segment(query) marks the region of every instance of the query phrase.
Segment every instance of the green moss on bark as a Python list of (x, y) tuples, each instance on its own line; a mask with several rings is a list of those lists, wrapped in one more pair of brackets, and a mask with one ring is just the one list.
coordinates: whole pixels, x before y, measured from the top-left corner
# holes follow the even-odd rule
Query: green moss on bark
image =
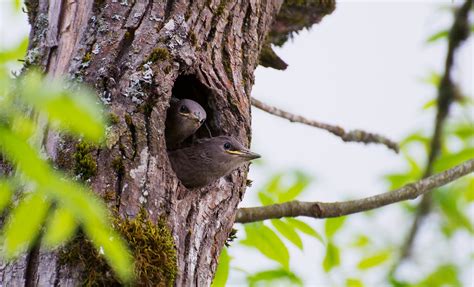
[(88, 143), (84, 141), (80, 141), (76, 146), (76, 150), (74, 154), (75, 163), (74, 170), (75, 174), (80, 176), (83, 180), (87, 180), (96, 174), (97, 170), (97, 164), (95, 159), (91, 153), (96, 149), (93, 145)]
[[(128, 242), (135, 261), (135, 281), (133, 286), (173, 286), (177, 272), (177, 257), (173, 238), (164, 218), (160, 218), (156, 225), (152, 222), (143, 210), (135, 219), (126, 219), (114, 218), (114, 227), (124, 238)], [(114, 275), (105, 260), (93, 246), (90, 240), (86, 239), (83, 235), (79, 235), (74, 240), (61, 250), (60, 255), (60, 263), (69, 266), (77, 266), (84, 271), (82, 275), (83, 286), (116, 286), (121, 284)]]
[(125, 169), (124, 167), (122, 158), (119, 156), (118, 156), (114, 158), (112, 162), (112, 166), (114, 170), (119, 176), (124, 174), (125, 173)]
[(120, 122), (120, 118), (114, 113), (110, 113), (108, 118), (109, 122), (111, 125), (115, 125), (119, 123)]
[(156, 48), (155, 48), (145, 62), (151, 62), (153, 63), (157, 61), (162, 61), (170, 59), (171, 56), (168, 50), (168, 49), (160, 47)]
[(191, 43), (193, 47), (196, 47), (197, 45), (197, 37), (193, 31), (192, 30), (189, 34), (189, 38)]
[(91, 52), (87, 52), (84, 56), (82, 62), (85, 63), (90, 61), (92, 57), (92, 53)]

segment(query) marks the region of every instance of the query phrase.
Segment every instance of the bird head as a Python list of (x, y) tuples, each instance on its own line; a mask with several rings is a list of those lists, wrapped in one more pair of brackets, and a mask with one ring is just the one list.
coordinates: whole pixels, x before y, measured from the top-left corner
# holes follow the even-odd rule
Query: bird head
[(215, 137), (200, 139), (193, 143), (193, 145), (183, 148), (170, 151), (168, 153), (172, 167), (176, 173), (177, 176), (186, 187), (197, 187), (204, 186), (211, 183), (221, 177), (225, 176), (243, 164), (251, 160), (259, 158), (260, 156), (246, 148), (236, 139), (230, 136), (218, 136)]
[(177, 111), (179, 115), (180, 116), (185, 119), (189, 120), (198, 126), (202, 125), (206, 119), (206, 113), (202, 106), (196, 102), (192, 100), (187, 99), (183, 99), (178, 102)]
[(251, 151), (243, 146), (238, 140), (233, 137), (229, 136), (219, 136), (208, 139), (208, 143), (206, 144), (212, 157), (221, 164), (226, 164), (230, 167), (234, 168), (240, 164), (254, 159), (260, 158), (260, 155)]

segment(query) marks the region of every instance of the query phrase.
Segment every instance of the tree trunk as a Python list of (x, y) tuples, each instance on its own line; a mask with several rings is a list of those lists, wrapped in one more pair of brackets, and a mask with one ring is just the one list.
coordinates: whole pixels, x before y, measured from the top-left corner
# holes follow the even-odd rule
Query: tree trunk
[[(93, 85), (111, 118), (105, 146), (85, 151), (92, 161), (78, 168), (74, 158), (78, 151), (77, 142), (52, 132), (45, 132), (43, 143), (47, 153), (58, 166), (81, 174), (95, 192), (107, 200), (109, 207), (117, 210), (121, 218), (135, 218), (143, 209), (154, 222), (164, 217), (171, 232), (177, 255), (175, 286), (209, 286), (212, 280), (220, 251), (232, 227), (237, 206), (246, 190), (247, 165), (205, 188), (187, 190), (177, 179), (167, 157), (164, 134), (166, 113), (171, 97), (195, 99), (204, 107), (208, 116), (207, 125), (212, 135), (234, 135), (248, 146), (251, 137), (250, 94), (254, 79), (252, 74), (258, 63), (258, 56), (274, 18), (281, 4), (282, 0), (170, 0), (166, 1), (124, 0), (63, 0), (31, 0), (27, 2), (29, 20), (32, 26), (26, 64), (38, 66), (51, 76), (65, 76)], [(83, 268), (60, 264), (58, 252), (35, 250), (13, 263), (0, 266), (0, 279), (9, 286), (75, 286), (81, 284)], [(196, 137), (209, 137), (207, 129), (201, 128)]]

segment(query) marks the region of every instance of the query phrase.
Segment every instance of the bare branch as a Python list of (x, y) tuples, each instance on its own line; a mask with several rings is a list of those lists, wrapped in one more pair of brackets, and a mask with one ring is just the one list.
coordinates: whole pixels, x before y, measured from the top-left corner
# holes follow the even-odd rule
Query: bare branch
[(364, 130), (358, 130), (346, 131), (341, 127), (320, 122), (313, 120), (308, 119), (299, 115), (293, 114), (275, 107), (266, 104), (252, 97), (251, 100), (252, 105), (266, 112), (282, 118), (284, 118), (292, 122), (296, 122), (308, 125), (314, 127), (318, 128), (323, 129), (339, 137), (346, 142), (359, 142), (367, 144), (370, 143), (374, 143), (383, 144), (397, 153), (399, 152), (399, 147), (397, 143), (381, 135), (376, 134), (363, 131)]
[(365, 198), (361, 199), (342, 202), (308, 202), (294, 201), (266, 206), (246, 208), (241, 208), (237, 211), (235, 222), (240, 223), (247, 223), (284, 217), (306, 216), (316, 218), (322, 218), (337, 217), (362, 212), (406, 200), (413, 199), (434, 189), (447, 184), (474, 171), (474, 158), (445, 171), (421, 180), (417, 182), (406, 185), (396, 190)]
[[(430, 147), (430, 153), (428, 157), (428, 162), (425, 170), (424, 177), (430, 176), (436, 159), (440, 151), (442, 139), (442, 134), (445, 121), (448, 115), (451, 104), (456, 99), (456, 88), (451, 78), (451, 71), (453, 67), (455, 51), (469, 36), (469, 20), (468, 22), (469, 11), (472, 5), (472, 0), (467, 0), (456, 13), (454, 22), (449, 34), (449, 41), (448, 50), (445, 62), (445, 71), (438, 88), (437, 109), (437, 113), (435, 121), (435, 127)], [(406, 240), (402, 247), (400, 258), (400, 262), (409, 257), (412, 247), (422, 221), (426, 215), (430, 212), (432, 204), (430, 193), (423, 197), (418, 207), (416, 215)], [(397, 263), (390, 273), (394, 273), (398, 265)]]

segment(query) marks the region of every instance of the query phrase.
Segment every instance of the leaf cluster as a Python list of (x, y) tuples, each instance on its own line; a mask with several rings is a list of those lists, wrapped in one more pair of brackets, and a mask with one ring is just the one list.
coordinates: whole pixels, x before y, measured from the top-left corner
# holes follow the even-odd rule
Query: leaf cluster
[[(8, 55), (18, 55), (12, 52), (2, 52), (0, 59), (0, 151), (1, 158), (0, 167), (0, 210), (5, 218), (0, 237), (1, 255), (5, 260), (11, 260), (40, 242), (43, 247), (54, 248), (70, 240), (79, 227), (91, 241), (95, 249), (102, 251), (103, 255), (121, 280), (127, 281), (132, 278), (132, 260), (126, 244), (110, 224), (105, 205), (89, 190), (82, 184), (68, 177), (50, 165), (41, 147), (45, 128), (67, 134), (79, 136), (84, 140), (99, 145), (104, 137), (105, 127), (101, 107), (97, 104), (95, 94), (85, 87), (63, 80), (46, 78), (39, 72), (32, 69), (16, 79), (12, 79), (8, 74), (7, 62), (12, 58)], [(11, 172), (2, 167), (8, 165), (15, 170)], [(22, 44), (17, 50), (24, 49)]]

